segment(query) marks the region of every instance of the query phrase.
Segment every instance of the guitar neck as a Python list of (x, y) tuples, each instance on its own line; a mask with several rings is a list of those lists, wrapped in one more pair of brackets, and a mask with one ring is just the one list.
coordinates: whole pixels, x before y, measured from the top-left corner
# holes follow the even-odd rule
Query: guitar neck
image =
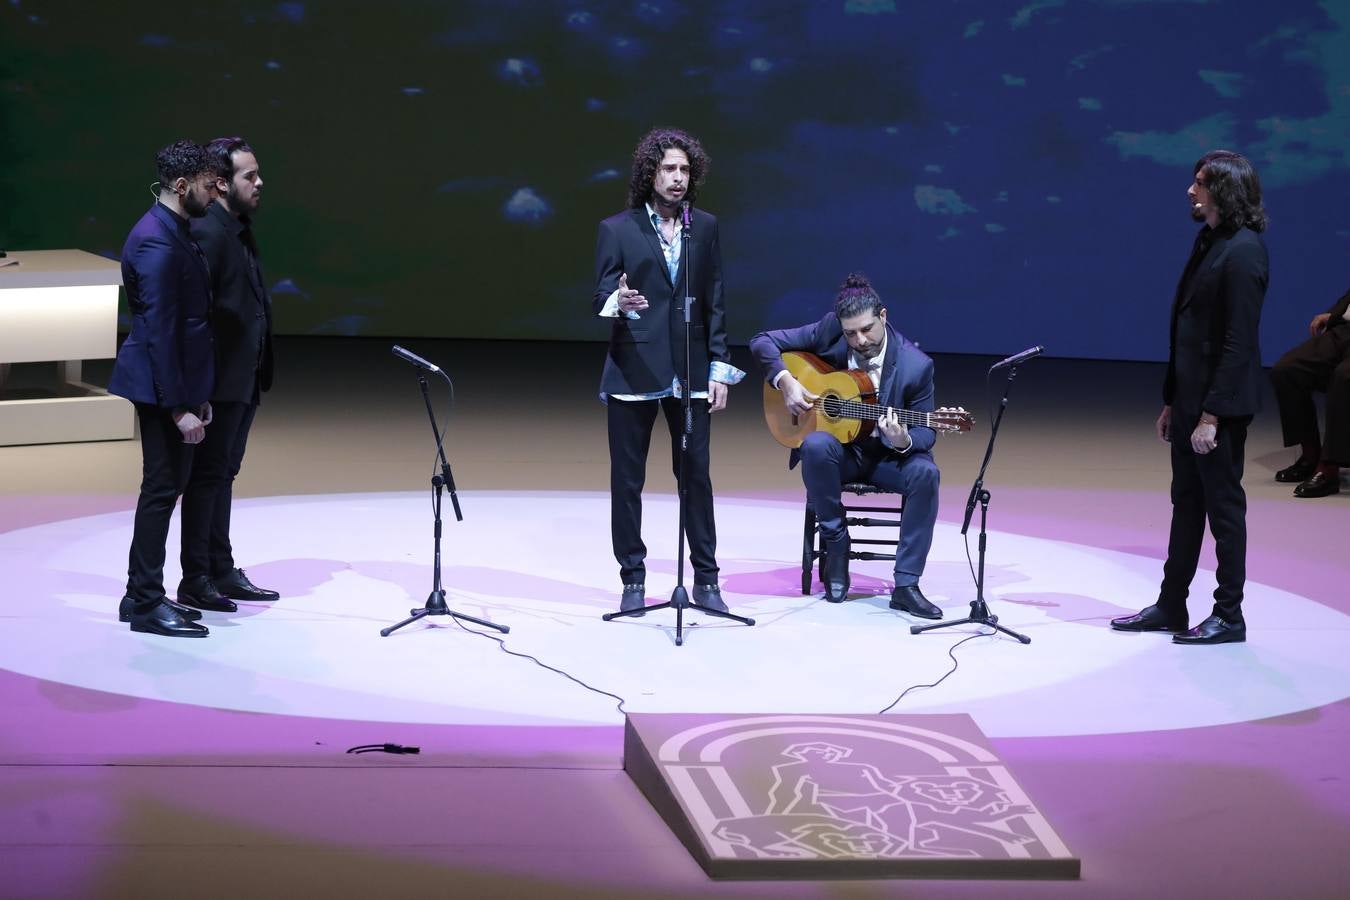
[(847, 401), (829, 398), (819, 398), (814, 405), (818, 408), (824, 408), (827, 401), (829, 414), (847, 418), (876, 421), (893, 411), (899, 423), (910, 426), (932, 427), (931, 413), (895, 408), (857, 401)]

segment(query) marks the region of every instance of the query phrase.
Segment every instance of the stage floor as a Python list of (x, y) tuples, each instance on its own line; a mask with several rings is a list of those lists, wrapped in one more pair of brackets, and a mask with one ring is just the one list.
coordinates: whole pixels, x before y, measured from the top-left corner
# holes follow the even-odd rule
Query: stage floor
[[(909, 886), (928, 895), (1071, 896), (1335, 896), (1350, 879), (1350, 791), (1342, 774), (1350, 724), (1350, 605), (1344, 589), (1347, 495), (1301, 502), (1269, 477), (1285, 461), (1271, 404), (1249, 440), (1249, 643), (1213, 648), (1176, 648), (1164, 636), (1112, 634), (1106, 621), (1155, 597), (1168, 520), (1166, 449), (1152, 437), (1159, 366), (1043, 360), (1021, 372), (990, 472), (989, 602), (1004, 623), (1033, 637), (1029, 646), (963, 628), (911, 636), (908, 617), (887, 609), (888, 562), (856, 563), (852, 602), (835, 606), (799, 593), (800, 485), (758, 420), (759, 385), (739, 387), (713, 432), (723, 590), (734, 611), (757, 618), (753, 629), (689, 613), (684, 647), (673, 646), (674, 612), (602, 623), (617, 601), (617, 574), (609, 551), (603, 416), (594, 398), (595, 346), (528, 345), (555, 374), (549, 394), (503, 405), (491, 363), (503, 346), (429, 342), (414, 348), (460, 372), (448, 443), (466, 519), (455, 523), (446, 504), (445, 581), (451, 608), (511, 626), (504, 645), (623, 698), (629, 711), (877, 713), (911, 685), (932, 683), (961, 661), (941, 685), (909, 692), (894, 713), (969, 712), (1084, 861), (1082, 882), (1045, 885), (930, 883)], [(390, 356), (385, 341), (284, 341), (280, 387), (264, 404), (237, 491), (236, 555), (257, 582), (281, 590), (283, 600), (207, 617), (208, 641), (174, 641), (130, 633), (115, 621), (139, 463), (135, 442), (0, 449), (0, 565), (9, 577), (0, 610), (0, 694), (10, 712), (0, 740), (4, 820), (0, 867), (26, 870), (24, 895), (181, 895), (184, 884), (143, 878), (144, 867), (188, 860), (195, 894), (274, 892), (288, 883), (345, 895), (362, 888), (418, 894), (452, 877), (468, 896), (682, 894), (867, 896), (907, 890), (902, 884), (710, 884), (619, 769), (622, 719), (615, 702), (440, 618), (378, 636), (425, 599), (430, 583), (430, 441), (415, 376)], [(924, 589), (950, 616), (964, 615), (974, 591), (959, 519), (988, 434), (981, 359), (939, 359), (940, 401), (977, 409), (977, 433), (939, 442), (943, 504)], [(654, 450), (644, 533), (650, 548), (649, 603), (666, 599), (675, 579), (675, 506), (667, 460)], [(347, 756), (346, 747), (385, 740), (421, 746), (421, 756)], [(1190, 601), (1193, 622), (1207, 614), (1213, 559), (1208, 547)]]

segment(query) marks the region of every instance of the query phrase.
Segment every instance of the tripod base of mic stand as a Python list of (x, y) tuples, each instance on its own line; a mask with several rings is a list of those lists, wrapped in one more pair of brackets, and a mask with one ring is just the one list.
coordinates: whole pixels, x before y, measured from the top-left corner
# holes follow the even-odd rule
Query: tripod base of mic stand
[(966, 624), (974, 624), (987, 626), (1015, 638), (1024, 645), (1032, 642), (1030, 638), (999, 624), (997, 616), (990, 613), (987, 605), (982, 599), (970, 602), (971, 612), (969, 616), (958, 620), (947, 621), (929, 625), (913, 625), (910, 630), (913, 635), (936, 629)]
[(610, 621), (618, 618), (642, 615), (647, 613), (670, 608), (676, 609), (677, 616), (675, 646), (683, 646), (683, 627), (682, 616), (685, 609), (696, 610), (703, 614), (732, 620), (748, 626), (754, 626), (754, 619), (702, 606), (689, 600), (687, 591), (683, 585), (677, 585), (673, 591), (671, 600), (660, 604), (601, 615), (603, 621)]
[(403, 627), (425, 617), (447, 615), (457, 619), (466, 621), (494, 629), (504, 634), (509, 633), (509, 627), (450, 610), (446, 603), (444, 591), (434, 591), (429, 595), (426, 605), (422, 608), (411, 610), (410, 617), (394, 625), (381, 630), (379, 635), (386, 636)]

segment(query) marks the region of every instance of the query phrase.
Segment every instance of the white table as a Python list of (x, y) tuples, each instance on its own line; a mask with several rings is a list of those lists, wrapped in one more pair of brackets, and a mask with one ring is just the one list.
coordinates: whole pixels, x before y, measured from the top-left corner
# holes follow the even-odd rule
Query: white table
[(80, 250), (10, 251), (0, 264), (0, 373), (7, 372), (10, 363), (56, 361), (64, 396), (38, 399), (0, 399), (0, 445), (34, 444), (134, 438), (135, 410), (129, 402), (82, 381), (82, 361), (115, 357), (117, 346), (117, 311), (121, 278), (120, 263)]

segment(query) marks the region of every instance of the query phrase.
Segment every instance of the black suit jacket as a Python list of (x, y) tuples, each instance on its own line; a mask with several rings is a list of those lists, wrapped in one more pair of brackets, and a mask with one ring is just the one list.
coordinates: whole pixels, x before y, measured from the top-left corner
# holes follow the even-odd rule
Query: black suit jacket
[[(887, 345), (878, 400), (882, 405), (924, 412), (934, 411), (934, 367), (932, 359), (887, 323)], [(780, 355), (786, 351), (803, 351), (817, 355), (838, 370), (847, 369), (849, 350), (838, 316), (829, 312), (820, 321), (796, 328), (768, 331), (756, 335), (750, 342), (750, 350), (765, 371), (770, 382), (785, 368)], [(937, 436), (931, 428), (913, 425), (909, 430), (913, 443), (907, 454), (930, 452)], [(789, 465), (794, 467), (799, 457), (799, 450), (792, 449)]]
[(194, 408), (211, 399), (214, 367), (209, 311), (211, 300), (209, 276), (205, 262), (191, 238), (188, 224), (158, 201), (131, 229), (122, 251), (121, 268), (132, 318), (129, 335), (119, 349), (109, 384), (109, 392), (138, 403), (167, 408)]
[(1348, 291), (1340, 297), (1328, 312), (1331, 318), (1329, 323), (1334, 324), (1339, 320), (1343, 320), (1347, 310), (1350, 306), (1350, 291)]
[(1164, 385), (1164, 403), (1196, 416), (1204, 411), (1220, 417), (1253, 415), (1259, 408), (1264, 383), (1258, 337), (1261, 310), (1269, 279), (1267, 250), (1259, 235), (1247, 228), (1210, 230), (1207, 225), (1196, 238), (1210, 237), (1213, 242), (1188, 281), (1183, 274), (1173, 303), (1169, 363)]
[(726, 335), (720, 242), (716, 217), (704, 210), (693, 210), (691, 232), (682, 245), (681, 260), (675, 280), (671, 280), (656, 232), (644, 208), (626, 210), (599, 223), (596, 253), (596, 283), (592, 312), (598, 315), (617, 286), (621, 275), (626, 273), (628, 287), (644, 294), (650, 306), (635, 320), (622, 315), (610, 321), (609, 345), (600, 383), (603, 394), (643, 394), (667, 390), (678, 375), (683, 374), (685, 361), (683, 300), (687, 265), (692, 254), (691, 364), (689, 382), (693, 392), (706, 391), (710, 362), (717, 361), (731, 364)]
[(192, 234), (202, 248), (210, 266), (214, 295), (211, 319), (215, 337), (216, 363), (216, 382), (212, 400), (218, 402), (255, 402), (260, 392), (271, 389), (273, 370), (271, 304), (259, 263), (251, 264), (242, 236), (248, 225), (235, 217), (220, 202), (214, 202), (204, 217), (192, 220)]

